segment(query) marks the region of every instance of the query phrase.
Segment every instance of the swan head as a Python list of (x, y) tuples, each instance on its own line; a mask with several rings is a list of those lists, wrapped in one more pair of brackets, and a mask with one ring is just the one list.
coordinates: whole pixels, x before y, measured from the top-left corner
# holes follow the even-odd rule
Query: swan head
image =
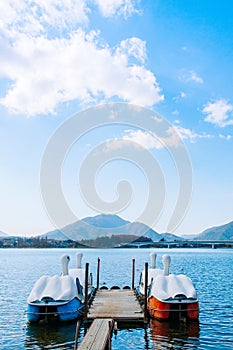
[(151, 268), (154, 269), (156, 268), (156, 260), (157, 254), (153, 252), (151, 253), (150, 254), (151, 264)]
[(83, 254), (81, 252), (77, 252), (77, 268), (80, 269), (81, 269), (81, 266)]
[(169, 270), (171, 259), (169, 255), (167, 254), (166, 254), (162, 256), (162, 261), (164, 268), (164, 275), (167, 276), (169, 275)]
[(70, 261), (70, 257), (68, 255), (64, 254), (64, 256), (63, 254), (61, 258), (62, 268), (62, 275), (68, 275), (68, 265)]

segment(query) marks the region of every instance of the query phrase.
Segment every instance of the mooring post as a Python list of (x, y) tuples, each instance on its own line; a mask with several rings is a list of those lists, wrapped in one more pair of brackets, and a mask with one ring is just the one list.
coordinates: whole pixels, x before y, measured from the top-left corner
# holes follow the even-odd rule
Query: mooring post
[(132, 290), (134, 290), (134, 286), (135, 274), (135, 259), (132, 259)]
[(145, 265), (145, 283), (144, 288), (145, 286), (144, 293), (145, 298), (144, 303), (144, 322), (147, 323), (147, 298), (148, 282), (148, 262), (146, 262)]
[(84, 319), (86, 319), (88, 311), (88, 291), (89, 275), (89, 263), (86, 263), (85, 274), (85, 297), (84, 314)]
[(74, 346), (74, 350), (77, 350), (78, 337), (80, 328), (80, 321), (78, 321), (76, 327), (75, 342)]
[(98, 258), (97, 265), (97, 283), (96, 288), (98, 291), (99, 287), (99, 283), (100, 271), (100, 258)]

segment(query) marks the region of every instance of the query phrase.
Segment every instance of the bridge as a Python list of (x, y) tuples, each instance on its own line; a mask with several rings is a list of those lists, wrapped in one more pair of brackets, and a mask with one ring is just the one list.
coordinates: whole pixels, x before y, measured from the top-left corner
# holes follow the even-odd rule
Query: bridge
[(158, 248), (233, 248), (233, 240), (227, 240), (229, 241), (223, 240), (214, 240), (210, 241), (202, 240), (182, 240), (178, 241), (165, 241), (137, 242), (133, 242), (125, 244), (120, 245), (118, 248), (151, 248), (149, 247)]

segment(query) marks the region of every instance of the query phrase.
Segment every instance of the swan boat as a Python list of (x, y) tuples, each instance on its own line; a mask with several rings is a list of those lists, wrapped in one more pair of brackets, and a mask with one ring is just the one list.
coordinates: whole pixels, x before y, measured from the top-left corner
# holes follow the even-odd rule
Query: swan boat
[[(156, 253), (152, 252), (153, 253), (150, 253), (151, 266), (148, 270), (148, 290), (150, 290), (152, 282), (158, 275), (163, 274), (163, 270), (156, 268), (156, 257), (157, 257)], [(139, 298), (144, 299), (145, 295), (145, 270), (143, 270), (140, 275), (138, 290), (138, 292)]]
[(148, 311), (151, 317), (156, 319), (163, 320), (172, 319), (197, 320), (199, 316), (199, 307), (197, 294), (193, 284), (190, 278), (183, 274), (176, 275), (169, 273), (170, 262), (171, 260), (169, 255), (163, 255), (162, 260), (164, 267), (163, 273), (160, 273), (155, 276), (151, 282), (148, 295), (147, 304)]
[[(29, 323), (38, 323), (56, 321), (66, 322), (75, 320), (82, 315), (84, 304), (84, 300), (85, 270), (81, 266), (82, 253), (77, 253), (77, 268), (69, 270), (68, 265), (70, 261), (70, 257), (64, 254), (61, 258), (62, 266), (62, 275), (49, 276), (45, 275), (40, 277), (35, 283), (27, 300), (27, 315)], [(88, 284), (88, 296), (90, 297), (94, 291), (94, 287), (92, 285), (92, 276), (90, 273)]]

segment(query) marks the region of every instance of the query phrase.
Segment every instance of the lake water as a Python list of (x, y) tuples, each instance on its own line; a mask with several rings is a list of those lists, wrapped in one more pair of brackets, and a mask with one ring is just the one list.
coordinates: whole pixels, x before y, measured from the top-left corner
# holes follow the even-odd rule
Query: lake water
[[(171, 257), (171, 273), (186, 273), (192, 280), (199, 295), (200, 312), (199, 323), (182, 324), (172, 325), (166, 322), (151, 321), (146, 328), (134, 328), (120, 329), (112, 337), (112, 350), (134, 349), (233, 349), (233, 280), (232, 276), (233, 264), (233, 250), (223, 249), (156, 249), (158, 267), (162, 268), (161, 258), (163, 254), (169, 253)], [(26, 300), (36, 280), (42, 275), (46, 274), (50, 275), (59, 274), (61, 270), (60, 258), (62, 254), (67, 253), (71, 256), (70, 268), (74, 268), (76, 264), (76, 249), (0, 249), (0, 349), (73, 349), (76, 324), (49, 326), (27, 325), (26, 308)], [(109, 288), (113, 285), (131, 285), (132, 258), (136, 259), (136, 281), (140, 280), (139, 275), (144, 266), (145, 261), (149, 261), (149, 255), (152, 249), (108, 249), (104, 250), (94, 249), (83, 249), (83, 263), (90, 262), (90, 269), (96, 278), (97, 257), (101, 258), (100, 284), (106, 284)], [(82, 327), (79, 338), (82, 339), (84, 332)]]

